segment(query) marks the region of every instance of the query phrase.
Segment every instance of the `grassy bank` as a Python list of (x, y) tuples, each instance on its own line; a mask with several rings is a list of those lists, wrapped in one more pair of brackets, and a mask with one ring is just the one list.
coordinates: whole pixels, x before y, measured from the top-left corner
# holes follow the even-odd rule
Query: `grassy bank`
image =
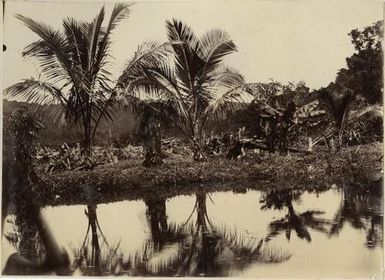
[(151, 198), (156, 197), (169, 197), (179, 194), (190, 194), (200, 189), (209, 191), (222, 190), (242, 191), (248, 188), (264, 190), (274, 188), (286, 188), (321, 189), (328, 188), (332, 183), (367, 184), (378, 179), (382, 174), (382, 144), (379, 143), (346, 148), (336, 153), (315, 152), (311, 154), (283, 156), (275, 155), (258, 155), (240, 160), (227, 160), (219, 158), (213, 159), (206, 162), (196, 162), (178, 157), (170, 157), (159, 167), (146, 168), (141, 166), (141, 159), (136, 159), (120, 162), (114, 165), (102, 165), (91, 171), (69, 171), (54, 173), (39, 172), (42, 182), (39, 188), (44, 204), (69, 204), (106, 202), (127, 199)]

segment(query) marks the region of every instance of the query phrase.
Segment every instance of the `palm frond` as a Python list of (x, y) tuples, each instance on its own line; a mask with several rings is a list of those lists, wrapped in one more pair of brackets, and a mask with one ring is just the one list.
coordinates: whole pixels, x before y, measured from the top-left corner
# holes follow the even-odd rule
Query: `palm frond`
[(23, 53), (23, 57), (36, 57), (40, 63), (42, 73), (43, 73), (55, 83), (71, 81), (77, 84), (79, 79), (76, 76), (77, 69), (73, 65), (67, 52), (72, 48), (68, 44), (66, 38), (61, 32), (54, 30), (46, 24), (39, 23), (27, 17), (20, 15), (15, 16), (20, 20), (31, 30), (42, 39), (33, 43), (26, 47)]
[(117, 83), (117, 87), (124, 88), (128, 91), (130, 91), (131, 82), (138, 80), (141, 77), (143, 77), (143, 72), (148, 68), (155, 66), (162, 61), (167, 60), (167, 56), (170, 51), (169, 47), (170, 45), (169, 43), (161, 44), (154, 42), (145, 42), (140, 45), (139, 46), (132, 59), (128, 63), (123, 72), (119, 78)]
[(95, 59), (97, 49), (98, 41), (101, 31), (101, 26), (104, 19), (105, 14), (105, 10), (103, 6), (99, 13), (96, 17), (91, 24), (88, 25), (87, 35), (86, 39), (87, 43), (87, 52), (88, 60), (87, 71), (89, 72), (93, 71), (91, 70), (94, 66)]
[(173, 45), (174, 54), (175, 58), (176, 73), (181, 82), (182, 86), (187, 92), (191, 94), (195, 94), (194, 90), (197, 77), (198, 77), (204, 64), (204, 62), (199, 56), (201, 46), (198, 38), (188, 25), (185, 24), (175, 19), (172, 21), (166, 21), (166, 25), (168, 32), (168, 38), (170, 42), (181, 42), (184, 44)]
[(185, 94), (181, 92), (177, 81), (172, 68), (166, 63), (158, 63), (158, 65), (151, 68), (146, 69), (143, 73), (142, 79), (132, 82), (131, 87), (137, 91), (141, 89), (148, 93), (161, 99), (169, 102), (173, 102), (176, 109), (179, 117), (182, 122), (188, 122), (190, 117), (188, 111), (188, 105)]
[(123, 19), (127, 18), (130, 12), (130, 10), (129, 8), (134, 4), (132, 3), (116, 3), (111, 14), (110, 20), (107, 29), (107, 33), (111, 32)]
[(207, 32), (201, 39), (201, 58), (205, 61), (204, 65), (202, 69), (202, 75), (205, 77), (210, 77), (210, 75), (216, 68), (226, 55), (228, 55), (237, 50), (235, 45), (226, 32), (218, 29)]
[[(32, 78), (24, 79), (24, 80), (9, 87), (4, 90), (4, 95), (11, 97), (16, 97), (26, 102), (34, 103), (41, 105), (36, 107), (34, 113), (39, 115), (47, 113), (48, 116), (56, 122), (60, 121), (64, 124), (65, 116), (65, 112), (61, 107), (66, 106), (68, 101), (63, 92), (53, 84), (46, 82), (36, 80)], [(59, 104), (62, 106), (55, 106)]]
[(78, 21), (72, 18), (67, 18), (63, 20), (63, 26), (65, 35), (67, 40), (69, 44), (72, 48), (71, 53), (72, 60), (77, 62), (80, 68), (81, 67), (83, 71), (86, 71), (88, 63), (88, 59), (86, 51), (87, 43), (84, 39), (86, 36), (86, 24)]
[(116, 27), (119, 22), (128, 17), (132, 4), (128, 3), (126, 4), (120, 3), (115, 5), (111, 14), (109, 22), (107, 28), (103, 37), (99, 40), (98, 45), (98, 50), (96, 54), (95, 61), (96, 69), (94, 69), (94, 74), (98, 73), (99, 68), (104, 67), (104, 60), (108, 57), (108, 53), (110, 42), (110, 37), (112, 32)]
[(30, 79), (25, 79), (5, 89), (4, 96), (16, 97), (20, 98), (26, 102), (36, 103), (41, 104), (47, 103), (52, 104), (59, 103), (64, 105), (68, 102), (66, 98), (59, 88), (54, 85), (50, 83), (36, 80), (33, 78), (28, 78)]
[(226, 90), (222, 93), (217, 93), (218, 96), (212, 100), (206, 109), (205, 114), (220, 114), (228, 110), (233, 110), (235, 104), (243, 101), (243, 96), (245, 88), (246, 83), (241, 75), (233, 71), (228, 70), (221, 73), (215, 80), (216, 85)]

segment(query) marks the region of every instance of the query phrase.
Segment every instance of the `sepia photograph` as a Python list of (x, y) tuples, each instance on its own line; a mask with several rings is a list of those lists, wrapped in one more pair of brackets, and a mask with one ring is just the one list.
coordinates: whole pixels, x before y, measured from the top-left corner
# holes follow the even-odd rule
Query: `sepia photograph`
[(1, 5), (2, 72), (1, 79), (2, 98), (1, 263), (1, 276), (144, 277), (215, 277), (267, 279), (384, 279), (383, 220), (383, 77), (384, 2), (380, 1), (331, 1), (190, 0), (116, 1), (2, 0)]

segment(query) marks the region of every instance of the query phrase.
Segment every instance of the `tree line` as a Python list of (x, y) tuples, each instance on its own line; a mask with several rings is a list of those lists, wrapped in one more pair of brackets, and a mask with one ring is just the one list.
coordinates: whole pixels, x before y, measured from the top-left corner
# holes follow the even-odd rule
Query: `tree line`
[(145, 42), (140, 45), (117, 80), (113, 80), (108, 68), (111, 62), (111, 35), (117, 26), (129, 16), (131, 4), (116, 4), (106, 24), (104, 6), (92, 21), (88, 22), (67, 18), (63, 20), (63, 30), (56, 30), (49, 26), (22, 15), (16, 17), (40, 38), (24, 48), (23, 57), (32, 58), (39, 63), (40, 79), (27, 78), (4, 90), (7, 96), (20, 98), (28, 102), (58, 105), (52, 118), (74, 124), (81, 129), (82, 140), (81, 144), (84, 155), (91, 157), (96, 134), (103, 120), (114, 121), (118, 108), (124, 108), (134, 113), (141, 128), (144, 145), (150, 146), (150, 157), (155, 156), (161, 124), (171, 124), (184, 138), (191, 148), (194, 160), (205, 159), (204, 147), (205, 143), (204, 133), (209, 123), (227, 116), (236, 110), (238, 115), (246, 118), (247, 127), (249, 132), (264, 139), (269, 151), (287, 153), (291, 140), (302, 133), (307, 135), (322, 123), (322, 132), (315, 136), (316, 142), (323, 138), (335, 139), (339, 147), (343, 144), (350, 113), (354, 111), (360, 116), (368, 111), (371, 106), (382, 106), (383, 85), (382, 78), (382, 52), (381, 43), (384, 23), (380, 21), (361, 30), (354, 29), (349, 34), (356, 53), (346, 59), (347, 67), (339, 70), (335, 80), (326, 87), (311, 91), (304, 82), (284, 84), (274, 81), (266, 83), (247, 83), (241, 74), (225, 65), (223, 59), (237, 50), (236, 44), (224, 30), (210, 30), (200, 37), (185, 23), (176, 19), (166, 21), (167, 42)]

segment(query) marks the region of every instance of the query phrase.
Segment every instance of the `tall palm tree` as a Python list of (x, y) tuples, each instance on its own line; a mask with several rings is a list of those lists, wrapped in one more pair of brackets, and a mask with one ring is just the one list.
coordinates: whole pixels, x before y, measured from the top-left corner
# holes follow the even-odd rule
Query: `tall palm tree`
[[(126, 95), (132, 95), (149, 94), (173, 103), (178, 113), (178, 117), (169, 117), (169, 119), (185, 136), (193, 150), (193, 154), (195, 161), (203, 158), (202, 146), (203, 142), (202, 136), (206, 121), (209, 117), (221, 113), (236, 101), (240, 100), (242, 90), (244, 86), (244, 81), (241, 75), (222, 66), (224, 57), (236, 51), (236, 47), (227, 33), (221, 30), (211, 30), (199, 38), (188, 25), (174, 19), (166, 22), (168, 34), (168, 43), (160, 45), (164, 47), (162, 52), (154, 53), (154, 49), (159, 50), (159, 45), (155, 43), (146, 43), (140, 46), (137, 53), (119, 79), (118, 84)], [(136, 67), (132, 67), (132, 63), (136, 63)]]
[(20, 15), (16, 15), (29, 29), (40, 38), (26, 47), (23, 52), (23, 57), (35, 58), (39, 63), (41, 73), (39, 79), (29, 78), (15, 84), (6, 89), (6, 94), (24, 99), (28, 102), (60, 104), (62, 109), (55, 117), (63, 117), (79, 125), (82, 129), (83, 139), (82, 144), (85, 155), (91, 156), (93, 141), (98, 125), (102, 119), (109, 119), (113, 117), (114, 96), (113, 83), (108, 67), (110, 59), (111, 34), (121, 20), (128, 17), (130, 4), (116, 4), (113, 9), (107, 26), (102, 26), (105, 15), (104, 6), (92, 22), (85, 22), (70, 18), (63, 19), (63, 31), (55, 30), (46, 24), (37, 22), (30, 18)]

